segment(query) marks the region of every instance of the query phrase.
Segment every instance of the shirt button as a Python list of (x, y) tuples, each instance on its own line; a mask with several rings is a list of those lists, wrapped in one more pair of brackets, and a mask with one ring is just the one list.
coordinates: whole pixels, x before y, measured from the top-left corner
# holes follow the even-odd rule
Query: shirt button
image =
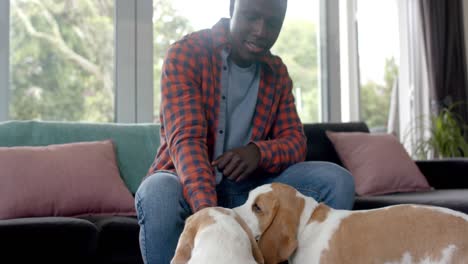
[(224, 131), (223, 130), (219, 130), (219, 134), (223, 134)]
[(222, 99), (223, 100), (227, 99), (226, 98), (223, 94)]
[(226, 71), (227, 69), (227, 67), (225, 66), (223, 66), (223, 70)]

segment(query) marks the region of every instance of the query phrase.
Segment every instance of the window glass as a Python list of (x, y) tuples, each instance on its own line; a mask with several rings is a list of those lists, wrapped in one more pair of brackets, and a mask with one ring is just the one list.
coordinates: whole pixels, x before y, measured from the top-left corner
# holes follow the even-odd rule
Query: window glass
[(114, 99), (115, 95), (113, 79), (114, 59), (114, 0), (86, 1), (52, 0), (31, 1), (25, 0), (10, 0), (10, 66), (11, 82), (10, 115), (11, 119), (23, 120), (27, 119), (69, 121), (79, 121), (112, 122), (114, 118)]
[(399, 52), (399, 26), (397, 6), (396, 0), (357, 0), (358, 49), (359, 57), (360, 89), (360, 112), (361, 120), (366, 122), (372, 131), (381, 132), (386, 131), (392, 97), (392, 92), (398, 78)]
[(321, 107), (320, 90), (319, 49), (319, 0), (295, 0), (288, 2), (288, 7), (286, 16), (281, 33), (275, 45), (272, 49), (273, 53), (279, 55), (288, 68), (289, 73), (293, 81), (293, 92), (295, 96), (297, 109), (303, 123), (313, 122), (317, 122), (321, 120), (319, 108)]

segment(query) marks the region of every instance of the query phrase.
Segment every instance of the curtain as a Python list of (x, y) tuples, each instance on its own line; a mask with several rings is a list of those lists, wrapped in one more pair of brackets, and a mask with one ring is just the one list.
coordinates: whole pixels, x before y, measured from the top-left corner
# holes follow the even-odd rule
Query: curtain
[(423, 30), (419, 5), (419, 0), (398, 0), (398, 4), (400, 20), (400, 51), (401, 53), (398, 82), (395, 86), (397, 91), (393, 91), (392, 97), (392, 101), (398, 101), (392, 112), (396, 117), (392, 129), (399, 132), (400, 139), (409, 153), (410, 153), (416, 158), (416, 150), (419, 142), (430, 136), (430, 131), (426, 129), (429, 125), (430, 103), (429, 80)]
[[(465, 46), (463, 19), (463, 5), (462, 0), (419, 0), (419, 4), (424, 40), (429, 80), (429, 88), (431, 96), (431, 110), (436, 113), (442, 108), (457, 102), (465, 102), (453, 110), (460, 116), (465, 124), (468, 124), (468, 91), (466, 67)], [(464, 137), (468, 137), (467, 133)]]

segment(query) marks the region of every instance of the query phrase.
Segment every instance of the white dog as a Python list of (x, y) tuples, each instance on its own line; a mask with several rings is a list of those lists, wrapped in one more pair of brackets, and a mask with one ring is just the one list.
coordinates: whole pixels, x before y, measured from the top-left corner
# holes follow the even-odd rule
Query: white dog
[(254, 236), (260, 238), (258, 243), (266, 264), (275, 264), (289, 259), (289, 263), (298, 264), (325, 263), (353, 264), (400, 263), (404, 264), (417, 263), (423, 264), (438, 263), (468, 263), (468, 215), (445, 208), (415, 205), (398, 205), (377, 209), (356, 211), (336, 210), (301, 194), (293, 188), (283, 184), (274, 183), (261, 186), (251, 191), (245, 204), (234, 209), (245, 221), (252, 231)]
[(188, 218), (183, 231), (179, 239), (175, 254), (170, 264), (264, 264), (263, 258), (256, 242), (254, 239), (250, 230), (245, 223), (233, 210), (219, 207), (211, 207), (202, 209)]

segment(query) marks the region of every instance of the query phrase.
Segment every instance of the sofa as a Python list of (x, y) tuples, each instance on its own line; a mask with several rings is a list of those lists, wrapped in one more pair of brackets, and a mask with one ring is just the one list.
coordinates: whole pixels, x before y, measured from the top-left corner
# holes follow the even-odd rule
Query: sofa
[[(139, 228), (136, 216), (108, 215), (96, 215), (91, 214), (78, 216), (48, 215), (37, 217), (25, 217), (0, 220), (0, 263), (27, 263), (31, 262), (48, 263), (142, 263), (138, 240)], [(159, 124), (105, 124), (70, 122), (20, 121), (0, 122), (0, 147), (31, 146), (41, 146), (112, 139), (114, 146), (120, 176), (130, 192), (134, 194), (152, 162), (159, 144)], [(354, 209), (367, 209), (402, 203), (413, 203), (443, 206), (468, 213), (468, 161), (463, 159), (452, 160), (416, 161), (418, 167), (434, 190), (426, 192), (387, 194), (375, 196), (357, 196)], [(325, 131), (358, 132), (369, 132), (367, 125), (362, 122), (353, 122), (349, 123), (330, 123), (304, 124), (308, 142), (307, 160), (316, 160), (327, 161), (342, 165), (341, 161), (332, 144), (326, 136)], [(17, 185), (18, 190), (23, 187)]]

